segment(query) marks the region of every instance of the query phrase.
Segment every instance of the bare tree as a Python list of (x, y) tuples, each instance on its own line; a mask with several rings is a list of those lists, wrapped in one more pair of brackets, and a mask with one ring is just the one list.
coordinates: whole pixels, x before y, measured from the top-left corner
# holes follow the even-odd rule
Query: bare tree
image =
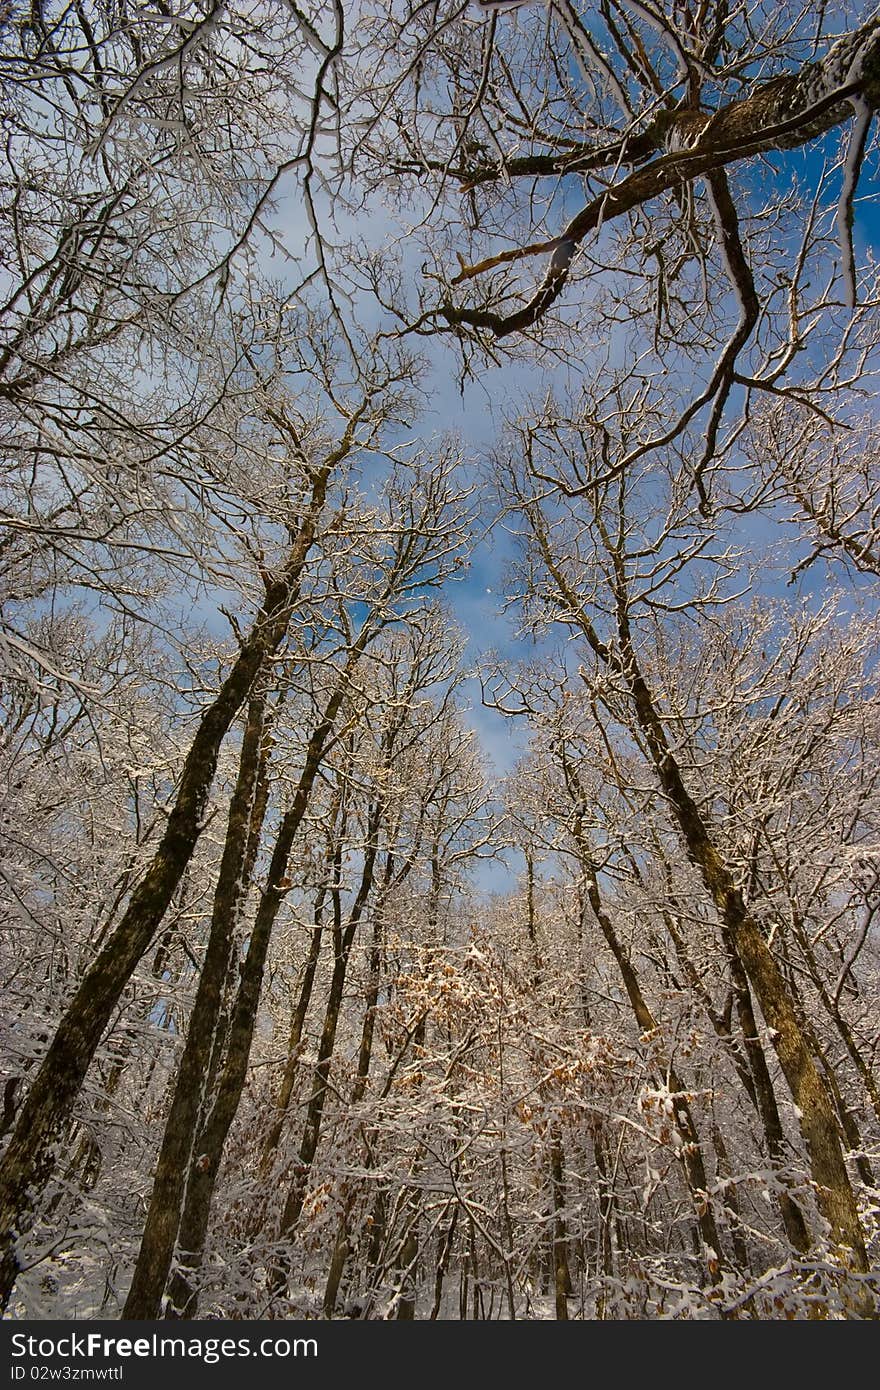
[[(674, 712), (649, 666), (652, 627), (668, 607), (697, 616), (725, 603), (726, 584), (734, 569), (734, 554), (714, 549), (715, 541), (685, 497), (657, 471), (621, 471), (613, 481), (603, 482), (604, 460), (583, 451), (583, 439), (554, 437), (554, 466), (599, 478), (593, 487), (578, 486), (576, 503), (537, 494), (547, 442), (526, 427), (517, 442), (526, 464), (512, 459), (506, 472), (509, 494), (521, 514), (527, 535), (535, 595), (543, 618), (560, 623), (583, 641), (584, 661), (578, 669), (592, 696), (630, 731), (661, 790), (683, 844), (718, 915), (719, 926), (741, 962), (771, 1032), (774, 1048), (795, 1102), (821, 1204), (845, 1263), (862, 1272), (868, 1267), (863, 1234), (843, 1156), (833, 1104), (819, 1072), (782, 966), (745, 899), (742, 883), (686, 759)], [(681, 598), (670, 599), (671, 577)], [(647, 487), (658, 489), (650, 503)]]
[(306, 567), (319, 541), (330, 488), (351, 453), (373, 441), (382, 421), (375, 416), (375, 404), (400, 373), (383, 373), (343, 416), (342, 432), (333, 444), (303, 438), (293, 417), (275, 414), (283, 445), (291, 449), (294, 475), (299, 481), (296, 517), (273, 570), (265, 572), (263, 598), (248, 630), (241, 632), (237, 652), (213, 699), (200, 713), (197, 728), (182, 768), (167, 823), (150, 862), (132, 890), (124, 913), (84, 974), (30, 1088), (3, 1160), (4, 1298), (8, 1299), (16, 1273), (15, 1239), (24, 1229), (37, 1188), (52, 1167), (52, 1142), (70, 1114), (95, 1050), (131, 973), (155, 935), (198, 840), (221, 744), (258, 678), (270, 670), (302, 597)]

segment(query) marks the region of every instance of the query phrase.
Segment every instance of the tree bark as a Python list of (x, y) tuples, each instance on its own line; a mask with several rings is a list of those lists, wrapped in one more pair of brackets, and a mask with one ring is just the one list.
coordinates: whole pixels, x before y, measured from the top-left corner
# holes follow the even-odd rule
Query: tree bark
[[(314, 1080), (295, 1172), (283, 1209), (279, 1233), (283, 1239), (290, 1239), (298, 1223), (306, 1195), (308, 1180), (318, 1145), (349, 959), (352, 945), (372, 888), (378, 845), (377, 837), (385, 805), (380, 798), (373, 806), (368, 817), (366, 849), (359, 887), (344, 932), (334, 934), (335, 959), (317, 1060), (314, 1070)], [(280, 1257), (270, 1272), (269, 1287), (276, 1294), (284, 1288), (288, 1271), (287, 1261)]]
[(265, 713), (265, 692), (251, 698), (242, 745), (237, 781), (232, 795), (225, 842), (215, 891), (208, 942), (158, 1159), (149, 1209), (131, 1285), (123, 1311), (124, 1318), (135, 1319), (156, 1316), (175, 1242), (192, 1149), (205, 1099), (205, 1089), (224, 989), (227, 984), (233, 952), (236, 927), (245, 894), (244, 869), (259, 768)]
[[(613, 569), (611, 585), (614, 598), (618, 643), (613, 647), (602, 640), (552, 552), (543, 518), (532, 506), (527, 510), (547, 568), (571, 614), (598, 660), (625, 682), (637, 726), (646, 742), (648, 755), (688, 853), (741, 960), (771, 1034), (772, 1042), (799, 1114), (799, 1120), (822, 1213), (826, 1219), (843, 1265), (863, 1274), (869, 1266), (856, 1203), (845, 1165), (834, 1110), (819, 1076), (781, 971), (754, 918), (747, 911), (741, 891), (715, 844), (708, 821), (691, 797), (666, 735), (664, 725), (638, 663), (631, 635), (625, 566), (620, 550), (596, 517)], [(874, 22), (880, 33), (880, 18)]]
[(800, 1118), (799, 1123), (808, 1150), (812, 1175), (817, 1185), (819, 1202), (843, 1261), (859, 1272), (867, 1272), (868, 1263), (858, 1212), (843, 1157), (834, 1111), (818, 1074), (780, 970), (756, 922), (747, 911), (740, 890), (712, 840), (707, 824), (687, 790), (625, 631), (625, 669), (641, 730), (644, 734), (657, 775), (680, 828), (688, 852), (699, 871), (755, 991)]
[[(636, 139), (631, 149), (624, 143), (610, 158), (610, 167), (618, 168), (635, 156), (658, 156), (597, 196), (576, 213), (553, 241), (505, 252), (473, 266), (464, 266), (455, 282), (471, 278), (493, 268), (541, 251), (553, 251), (543, 280), (527, 303), (508, 315), (482, 309), (459, 308), (446, 301), (438, 311), (451, 326), (485, 329), (499, 338), (527, 330), (542, 318), (564, 290), (577, 246), (601, 227), (668, 192), (762, 152), (798, 148), (852, 116), (851, 98), (862, 98), (873, 108), (880, 108), (880, 18), (875, 14), (862, 26), (834, 44), (823, 59), (753, 87), (749, 94), (712, 113), (688, 108), (661, 112), (652, 131)], [(559, 157), (556, 172), (565, 172), (565, 156)], [(578, 170), (577, 156), (569, 166), (570, 173)], [(581, 154), (581, 168), (589, 161)]]
[[(784, 1162), (785, 1139), (773, 1085), (755, 1017), (748, 979), (729, 933), (723, 929), (722, 934), (730, 965), (732, 986), (746, 1054), (753, 1082), (756, 1108), (762, 1123), (769, 1157), (774, 1167), (779, 1168)], [(801, 1209), (788, 1192), (779, 1193), (779, 1208), (786, 1234), (793, 1247), (800, 1253), (807, 1253), (811, 1244), (810, 1233)]]
[[(681, 1079), (670, 1063), (664, 1063), (669, 1088), (673, 1096), (674, 1120), (682, 1141), (682, 1159), (700, 1234), (707, 1269), (711, 1282), (718, 1282), (722, 1269), (722, 1248), (708, 1193), (708, 1184), (700, 1140)], [(595, 917), (619, 968), (637, 1024), (643, 1033), (656, 1031), (657, 1023), (645, 999), (635, 970), (601, 901), (595, 867), (591, 861), (579, 817), (576, 822), (575, 834), (580, 843), (586, 878), (586, 891)]]
[(569, 1320), (568, 1300), (572, 1292), (568, 1255), (568, 1239), (564, 1214), (565, 1205), (564, 1154), (561, 1135), (557, 1132), (551, 1136), (550, 1153), (551, 1185), (553, 1208), (553, 1255), (556, 1320)]
[(18, 1273), (17, 1238), (27, 1230), (39, 1192), (55, 1167), (53, 1144), (70, 1117), (93, 1056), (134, 969), (151, 942), (194, 851), (200, 833), (221, 744), (259, 674), (274, 655), (286, 634), (292, 603), (307, 556), (315, 536), (317, 519), (326, 491), (326, 478), (320, 488), (316, 485), (308, 523), (304, 525), (282, 578), (269, 585), (265, 604), (216, 698), (203, 715), (184, 765), (177, 797), (155, 856), (132, 896), (122, 919), (86, 973), (67, 1008), (20, 1111), (15, 1131), (0, 1165), (0, 1305), (5, 1309)]
[[(215, 1186), (225, 1140), (238, 1107), (246, 1075), (266, 957), (276, 916), (287, 890), (282, 886), (293, 842), (305, 814), (314, 783), (348, 686), (351, 672), (365, 644), (358, 644), (329, 700), (322, 717), (309, 740), (304, 765), (290, 809), (284, 814), (270, 864), (267, 886), (261, 896), (250, 937), (231, 1020), (218, 1089), (200, 1134), (192, 1137), (188, 1166), (179, 1184), (179, 1192), (186, 1183), (186, 1197), (180, 1222), (179, 1239), (184, 1261), (192, 1270), (200, 1264)], [(151, 1249), (150, 1264), (138, 1284), (137, 1297), (129, 1297), (123, 1316), (148, 1319), (157, 1318), (174, 1251), (174, 1237), (165, 1238)], [(180, 1316), (195, 1316), (196, 1299), (183, 1272), (176, 1281), (174, 1304)]]

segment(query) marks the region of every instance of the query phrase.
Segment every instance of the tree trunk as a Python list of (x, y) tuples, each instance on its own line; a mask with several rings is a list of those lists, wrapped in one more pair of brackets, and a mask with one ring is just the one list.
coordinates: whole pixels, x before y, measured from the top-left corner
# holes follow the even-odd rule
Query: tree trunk
[(439, 1316), (442, 1300), (443, 1285), (448, 1268), (453, 1245), (459, 1210), (457, 1200), (453, 1206), (451, 1219), (444, 1238), (437, 1264), (435, 1279), (433, 1304), (429, 1316), (429, 1320), (436, 1320)]
[(639, 668), (631, 634), (625, 565), (620, 551), (597, 516), (597, 522), (611, 562), (618, 643), (612, 646), (601, 639), (580, 599), (556, 561), (542, 516), (532, 508), (529, 516), (547, 568), (571, 614), (601, 666), (616, 673), (626, 685), (638, 727), (645, 740), (650, 761), (680, 831), (688, 855), (697, 868), (723, 927), (727, 930), (757, 998), (796, 1107), (821, 1208), (844, 1264), (863, 1274), (869, 1266), (855, 1199), (846, 1169), (833, 1108), (815, 1066), (780, 969), (754, 918), (748, 913), (733, 874), (715, 846), (708, 823), (689, 794), (650, 691)]
[[(774, 1168), (780, 1168), (784, 1161), (785, 1139), (773, 1085), (754, 1013), (748, 979), (729, 933), (723, 929), (722, 934), (729, 958), (732, 985), (747, 1059), (753, 1080), (756, 1107), (762, 1122), (769, 1157)], [(779, 1192), (779, 1207), (787, 1237), (795, 1249), (802, 1254), (809, 1250), (811, 1243), (810, 1233), (801, 1209), (788, 1192)]]
[[(728, 1020), (718, 1014), (704, 985), (687, 953), (684, 939), (671, 911), (661, 910), (661, 915), (690, 988), (696, 993), (717, 1036), (724, 1046), (762, 1125), (768, 1155), (773, 1166), (780, 1169), (785, 1159), (785, 1140), (774, 1090), (754, 1015), (748, 980), (728, 933), (721, 930), (731, 973), (732, 998), (735, 1002), (743, 1039), (742, 1047), (732, 1035)], [(805, 1253), (810, 1247), (810, 1233), (800, 1208), (787, 1191), (781, 1191), (777, 1200), (788, 1240), (798, 1252)], [(674, 912), (678, 910), (672, 890), (672, 869), (655, 834), (655, 847), (665, 866), (668, 898)], [(636, 877), (641, 878), (636, 860), (630, 856), (631, 866)]]
[(129, 1319), (156, 1317), (176, 1239), (186, 1180), (194, 1142), (206, 1098), (205, 1089), (221, 1005), (230, 970), (236, 929), (246, 891), (243, 875), (260, 760), (265, 713), (265, 692), (252, 697), (242, 744), (237, 781), (231, 798), (226, 837), (214, 897), (208, 942), (157, 1163), (151, 1199), (134, 1274), (122, 1315)]
[[(346, 691), (351, 670), (350, 661), (308, 743), (304, 765), (290, 810), (283, 817), (270, 864), (267, 885), (260, 898), (235, 1001), (217, 1094), (192, 1151), (186, 1181), (186, 1198), (180, 1224), (179, 1239), (183, 1263), (192, 1270), (199, 1266), (209, 1223), (211, 1203), (227, 1134), (238, 1108), (245, 1081), (267, 953), (277, 913), (287, 891), (283, 884), (292, 846), (308, 806), (314, 782)], [(151, 1303), (146, 1297), (125, 1311), (126, 1317), (156, 1318), (173, 1253), (173, 1245), (156, 1252), (150, 1276)], [(197, 1298), (182, 1270), (175, 1281), (172, 1315), (195, 1316)]]
[[(275, 1104), (275, 1114), (265, 1139), (261, 1156), (260, 1170), (262, 1178), (268, 1178), (283, 1131), (295, 1081), (303, 1032), (316, 976), (323, 934), (323, 911), (327, 885), (322, 885), (314, 904), (314, 922), (296, 1006), (292, 1012), (286, 1063)], [(332, 856), (327, 861), (328, 872), (333, 862)]]
[(680, 828), (688, 853), (697, 867), (757, 997), (799, 1115), (820, 1205), (844, 1262), (859, 1272), (867, 1272), (868, 1262), (857, 1209), (843, 1157), (834, 1111), (818, 1074), (780, 970), (755, 920), (747, 913), (741, 893), (709, 834), (707, 824), (688, 792), (647, 687), (635, 661), (628, 634), (624, 632), (625, 670), (639, 721), (659, 780)]
[(597, 1315), (600, 1320), (605, 1320), (607, 1312), (607, 1288), (614, 1271), (614, 1248), (612, 1236), (612, 1222), (614, 1218), (616, 1202), (613, 1169), (610, 1173), (605, 1151), (605, 1121), (598, 1117), (594, 1121), (592, 1129), (593, 1148), (598, 1178), (599, 1212), (600, 1229), (599, 1238), (599, 1266), (605, 1282), (597, 1300)]
[[(686, 1090), (672, 1064), (663, 1063), (672, 1095), (674, 1120), (682, 1141), (682, 1159), (703, 1245), (703, 1252), (710, 1280), (717, 1283), (721, 1273), (722, 1248), (708, 1194), (708, 1185), (700, 1140), (686, 1096)], [(578, 816), (575, 833), (580, 843), (586, 871), (586, 891), (596, 919), (619, 968), (638, 1026), (643, 1033), (656, 1031), (657, 1023), (643, 995), (637, 975), (627, 954), (601, 901), (595, 867), (589, 857), (587, 845)]]
[[(794, 928), (798, 943), (804, 954), (809, 972), (823, 1006), (833, 1022), (868, 1095), (876, 1118), (880, 1123), (880, 1090), (871, 1068), (858, 1045), (848, 1022), (841, 1012), (838, 992), (832, 997), (827, 988), (814, 952), (810, 943), (805, 925), (800, 919), (795, 918)], [(872, 1179), (867, 1179), (869, 1185), (873, 1185)]]
[(306, 561), (316, 537), (318, 519), (325, 503), (330, 473), (351, 446), (350, 428), (342, 445), (314, 474), (310, 501), (281, 577), (268, 583), (263, 606), (215, 700), (203, 714), (185, 762), (175, 803), (153, 860), (133, 894), (123, 917), (92, 963), (67, 1008), (19, 1114), (18, 1122), (0, 1167), (0, 1307), (6, 1308), (18, 1271), (16, 1240), (28, 1228), (39, 1192), (55, 1166), (54, 1141), (70, 1117), (91, 1062), (124, 989), (159, 926), (199, 838), (221, 744), (260, 672), (267, 668), (284, 638)]
[[(318, 1056), (314, 1071), (314, 1082), (294, 1177), (282, 1213), (280, 1231), (282, 1238), (289, 1239), (297, 1226), (306, 1194), (309, 1175), (319, 1142), (323, 1113), (341, 1008), (348, 963), (353, 942), (372, 887), (378, 845), (377, 837), (384, 809), (381, 799), (374, 804), (368, 817), (367, 844), (359, 888), (343, 933), (334, 933), (335, 958)], [(285, 1285), (288, 1271), (286, 1260), (279, 1258), (269, 1275), (269, 1288), (278, 1294)]]
[(398, 1267), (400, 1274), (400, 1292), (397, 1304), (396, 1319), (401, 1320), (415, 1320), (417, 1290), (415, 1268), (419, 1252), (418, 1236), (414, 1225), (405, 1236), (398, 1255)]
[(340, 1285), (350, 1250), (350, 1244), (344, 1231), (339, 1234), (335, 1243), (329, 1268), (323, 1301), (323, 1315), (328, 1320), (332, 1320), (336, 1305)]
[(556, 1319), (569, 1320), (567, 1299), (571, 1296), (572, 1290), (568, 1258), (567, 1233), (564, 1215), (565, 1204), (564, 1157), (561, 1135), (557, 1132), (552, 1136), (550, 1150), (551, 1184), (553, 1207), (553, 1257)]

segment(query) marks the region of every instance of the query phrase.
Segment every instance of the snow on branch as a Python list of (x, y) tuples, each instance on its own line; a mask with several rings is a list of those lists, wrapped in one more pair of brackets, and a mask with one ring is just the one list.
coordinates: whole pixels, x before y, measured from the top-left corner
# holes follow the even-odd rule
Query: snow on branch
[[(607, 223), (674, 189), (756, 154), (801, 146), (856, 114), (839, 211), (844, 268), (850, 298), (854, 301), (851, 238), (852, 203), (872, 113), (880, 103), (880, 10), (859, 29), (836, 42), (823, 59), (758, 85), (746, 96), (712, 113), (684, 110), (665, 121), (657, 157), (600, 194), (575, 215), (557, 238), (547, 244), (554, 251), (543, 280), (526, 304), (508, 315), (443, 303), (440, 313), (451, 326), (485, 328), (498, 338), (528, 329), (544, 315), (565, 287), (576, 247)], [(533, 252), (531, 248), (481, 262), (480, 271)]]
[(850, 309), (854, 309), (857, 302), (857, 286), (852, 234), (854, 218), (854, 201), (869, 131), (874, 112), (872, 107), (862, 95), (852, 99), (855, 117), (849, 140), (843, 173), (843, 180), (837, 212), (837, 223), (841, 254), (841, 267), (844, 284), (845, 302)]

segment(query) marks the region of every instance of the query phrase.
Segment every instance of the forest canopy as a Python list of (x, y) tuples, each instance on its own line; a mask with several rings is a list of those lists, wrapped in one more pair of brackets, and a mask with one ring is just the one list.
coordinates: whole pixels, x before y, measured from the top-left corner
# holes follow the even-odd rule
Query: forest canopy
[(876, 108), (880, 105), (880, 10), (807, 0), (0, 0), (0, 299), (0, 953), (3, 1114), (0, 1156), (0, 1297), (8, 1318), (855, 1319), (878, 1316), (880, 887), (878, 245)]

